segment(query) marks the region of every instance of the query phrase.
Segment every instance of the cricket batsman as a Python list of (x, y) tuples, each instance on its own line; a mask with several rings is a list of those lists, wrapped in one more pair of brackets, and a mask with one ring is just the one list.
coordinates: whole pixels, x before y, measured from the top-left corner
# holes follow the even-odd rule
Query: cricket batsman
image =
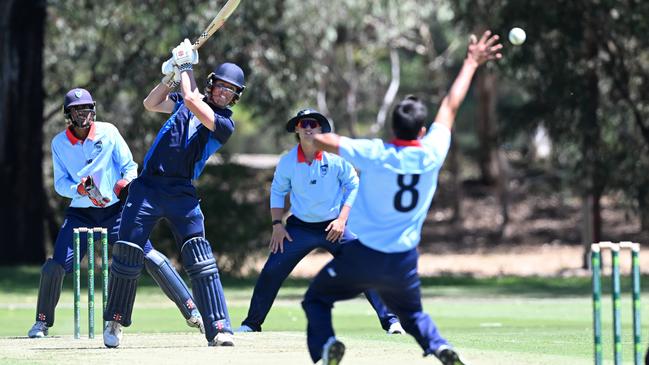
[[(170, 114), (146, 155), (142, 172), (130, 185), (129, 196), (122, 214), (122, 224), (119, 231), (119, 239), (114, 245), (107, 307), (104, 313), (104, 320), (108, 322), (104, 332), (104, 344), (108, 347), (118, 347), (122, 337), (122, 327), (130, 326), (138, 276), (143, 266), (144, 248), (151, 231), (160, 219), (166, 218), (172, 231), (181, 254), (182, 263), (190, 278), (195, 299), (205, 325), (205, 335), (209, 346), (234, 346), (232, 330), (216, 261), (210, 243), (206, 240), (203, 213), (192, 181), (199, 178), (208, 158), (226, 143), (234, 131), (231, 106), (238, 101), (244, 89), (244, 73), (240, 67), (232, 63), (222, 63), (208, 76), (204, 94), (198, 89), (193, 72), (193, 65), (198, 63), (198, 51), (194, 50), (190, 41), (186, 39), (172, 50), (173, 71), (163, 77), (163, 81), (154, 87), (144, 101), (146, 110)], [(171, 88), (180, 84), (180, 93), (171, 93)]]

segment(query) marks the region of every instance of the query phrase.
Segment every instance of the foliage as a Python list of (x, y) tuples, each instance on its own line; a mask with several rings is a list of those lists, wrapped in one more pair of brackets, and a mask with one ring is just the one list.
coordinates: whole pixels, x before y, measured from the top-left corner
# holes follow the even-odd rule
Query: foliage
[(510, 1), (504, 2), (488, 0), (475, 1), (453, 0), (455, 14), (469, 29), (488, 26), (503, 37), (514, 25), (526, 29), (528, 36), (526, 43), (519, 47), (508, 46), (499, 68), (502, 72), (505, 87), (501, 91), (502, 136), (511, 140), (518, 135), (527, 135), (541, 124), (547, 128), (554, 144), (553, 168), (579, 193), (595, 192), (616, 189), (622, 190), (630, 200), (636, 200), (641, 205), (642, 191), (649, 181), (646, 171), (649, 166), (647, 154), (649, 143), (649, 105), (646, 85), (649, 80), (649, 68), (645, 20), (649, 15), (649, 4), (639, 1), (562, 1)]
[[(391, 80), (391, 52), (400, 54), (397, 66), (402, 69), (403, 76), (399, 86), (404, 92), (431, 95), (429, 101), (440, 101), (436, 89), (444, 89), (447, 82), (444, 71), (450, 64), (445, 61), (455, 48), (448, 40), (454, 33), (442, 13), (449, 10), (441, 0), (386, 0), (371, 2), (336, 0), (325, 2), (310, 0), (277, 0), (266, 2), (244, 0), (225, 25), (200, 50), (200, 63), (195, 68), (197, 82), (221, 61), (228, 60), (240, 64), (245, 71), (247, 88), (240, 103), (234, 108), (237, 131), (222, 151), (225, 161), (232, 152), (280, 152), (293, 144), (294, 140), (284, 129), (285, 121), (299, 109), (309, 106), (318, 108), (330, 116), (343, 134), (369, 134)], [(64, 127), (61, 110), (62, 97), (68, 89), (79, 86), (88, 88), (97, 102), (98, 120), (114, 123), (127, 140), (136, 161), (140, 162), (166, 116), (145, 111), (140, 102), (160, 78), (160, 65), (169, 55), (171, 48), (186, 37), (192, 39), (210, 22), (224, 2), (170, 1), (161, 6), (159, 2), (148, 0), (135, 2), (109, 1), (99, 3), (86, 0), (68, 0), (49, 2), (45, 51), (45, 150), (49, 150), (49, 140)], [(263, 244), (267, 225), (266, 199), (268, 175), (238, 166), (224, 165), (208, 169), (198, 183), (202, 193), (208, 237), (218, 252), (227, 254), (229, 267), (237, 268), (246, 252)], [(46, 184), (51, 206), (60, 206), (62, 202), (52, 190), (50, 161), (45, 161)], [(168, 247), (170, 234), (162, 228), (155, 231), (153, 236), (156, 246)]]

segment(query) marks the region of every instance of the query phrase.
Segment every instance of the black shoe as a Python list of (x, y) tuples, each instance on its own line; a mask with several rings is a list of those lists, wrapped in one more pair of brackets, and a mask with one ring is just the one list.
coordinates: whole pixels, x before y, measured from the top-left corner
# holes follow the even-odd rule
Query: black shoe
[(345, 345), (334, 337), (330, 337), (323, 347), (322, 361), (322, 365), (336, 365), (340, 364), (340, 363), (345, 351)]
[(443, 365), (467, 365), (452, 348), (445, 346), (441, 346), (436, 352), (435, 356), (440, 360)]

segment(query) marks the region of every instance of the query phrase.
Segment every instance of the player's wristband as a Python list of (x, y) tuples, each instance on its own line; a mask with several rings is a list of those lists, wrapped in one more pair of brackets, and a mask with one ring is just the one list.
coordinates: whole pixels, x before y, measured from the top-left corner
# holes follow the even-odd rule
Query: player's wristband
[(282, 224), (282, 221), (280, 220), (273, 220), (272, 223), (273, 226), (277, 224)]
[(186, 63), (185, 63), (178, 66), (179, 72), (186, 71), (192, 71), (193, 69), (193, 64), (190, 62)]

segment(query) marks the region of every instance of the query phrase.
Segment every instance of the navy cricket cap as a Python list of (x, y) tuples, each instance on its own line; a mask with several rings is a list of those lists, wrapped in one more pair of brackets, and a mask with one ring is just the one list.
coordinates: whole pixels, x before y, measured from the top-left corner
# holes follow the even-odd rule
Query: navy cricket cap
[(296, 116), (292, 118), (287, 122), (286, 127), (287, 132), (293, 133), (299, 120), (304, 119), (313, 119), (319, 122), (323, 133), (327, 133), (331, 132), (331, 126), (327, 118), (323, 115), (315, 110), (311, 109), (303, 109), (298, 112)]
[(64, 110), (67, 110), (70, 106), (81, 105), (94, 105), (95, 103), (92, 97), (88, 91), (82, 88), (75, 88), (67, 92), (65, 96), (64, 101)]

